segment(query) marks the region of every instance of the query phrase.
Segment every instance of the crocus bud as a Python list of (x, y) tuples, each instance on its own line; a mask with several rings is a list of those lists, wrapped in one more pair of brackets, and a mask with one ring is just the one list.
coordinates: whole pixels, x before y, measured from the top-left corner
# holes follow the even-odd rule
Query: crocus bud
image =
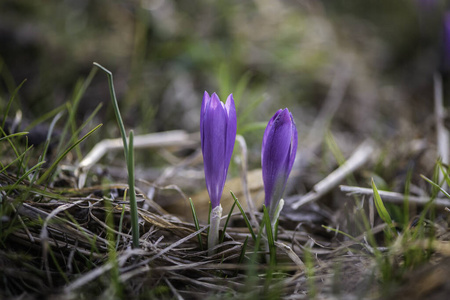
[(262, 144), (261, 157), (262, 172), (265, 192), (265, 205), (269, 208), (269, 212), (272, 222), (276, 211), (284, 190), (295, 159), (297, 148), (298, 139), (296, 126), (291, 113), (287, 108), (278, 110), (269, 122), (264, 133)]
[(207, 188), (213, 209), (219, 205), (225, 182), (235, 142), (237, 125), (236, 112), (235, 106), (232, 94), (229, 95), (225, 104), (222, 103), (215, 92), (211, 96), (205, 91), (202, 103), (200, 121), (201, 145), (203, 155), (205, 178)]
[(223, 190), (235, 142), (237, 125), (236, 112), (233, 96), (230, 94), (225, 104), (221, 102), (218, 96), (214, 92), (211, 96), (205, 91), (202, 103), (200, 121), (201, 145), (203, 155), (205, 178), (207, 188), (210, 198), (212, 210), (210, 216), (210, 229), (208, 237), (208, 251), (209, 255), (213, 255), (215, 251), (213, 249), (218, 243), (220, 219), (222, 214), (222, 208), (220, 204), (220, 200)]

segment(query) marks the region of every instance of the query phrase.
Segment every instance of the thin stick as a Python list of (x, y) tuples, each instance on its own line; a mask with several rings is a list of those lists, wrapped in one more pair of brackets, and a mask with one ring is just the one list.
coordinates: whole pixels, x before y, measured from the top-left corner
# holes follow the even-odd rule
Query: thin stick
[[(292, 204), (292, 209), (297, 209), (302, 206), (310, 202), (315, 201), (337, 186), (349, 175), (364, 165), (370, 158), (375, 150), (373, 143), (369, 140), (367, 140), (361, 144), (347, 161), (321, 181), (315, 185), (311, 191), (305, 195), (300, 197), (296, 202)], [(288, 200), (292, 200), (292, 198)]]
[(247, 147), (246, 142), (243, 136), (237, 134), (236, 140), (239, 144), (241, 151), (241, 179), (244, 196), (247, 202), (248, 209), (251, 221), (254, 227), (259, 227), (255, 214), (255, 206), (248, 187), (248, 180), (247, 175), (248, 171), (247, 154)]
[[(398, 204), (402, 204), (405, 198), (405, 195), (400, 193), (379, 190), (379, 195), (382, 197), (383, 201)], [(373, 195), (373, 190), (370, 188), (365, 188), (353, 186), (340, 185), (340, 189), (341, 191), (350, 195)], [(409, 202), (420, 205), (425, 205), (430, 202), (430, 197), (425, 197), (409, 196)], [(450, 206), (450, 200), (446, 198), (436, 198), (433, 200), (436, 207), (442, 208)]]
[[(438, 156), (441, 160), (444, 165), (448, 165), (449, 161), (449, 133), (444, 124), (445, 110), (443, 100), (443, 89), (442, 78), (439, 73), (435, 73), (433, 78), (434, 84), (434, 109), (436, 125)], [(443, 174), (439, 172), (439, 182), (441, 182), (443, 178)], [(444, 182), (443, 188), (445, 189), (446, 184)]]
[[(182, 130), (176, 130), (172, 131), (162, 132), (135, 136), (134, 141), (135, 143), (134, 148), (162, 148), (160, 147), (179, 146), (177, 147), (195, 145), (199, 142), (189, 134)], [(83, 159), (79, 164), (76, 170), (76, 175), (79, 177), (78, 188), (82, 188), (84, 186), (88, 170), (96, 163), (108, 152), (122, 149), (124, 146), (122, 138), (117, 138), (115, 139), (105, 139), (96, 144), (88, 154)]]

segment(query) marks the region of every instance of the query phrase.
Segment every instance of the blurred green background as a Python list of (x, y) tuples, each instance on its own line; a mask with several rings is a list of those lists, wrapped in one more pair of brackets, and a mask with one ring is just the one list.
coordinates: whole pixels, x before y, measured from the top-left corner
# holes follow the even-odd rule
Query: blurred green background
[[(258, 154), (250, 158), (252, 166), (258, 167), (262, 127), (278, 108), (290, 107), (298, 127), (301, 147), (305, 147), (306, 137), (327, 100), (334, 84), (343, 92), (342, 100), (329, 126), (331, 131), (344, 139), (337, 139), (344, 151), (350, 151), (366, 137), (382, 140), (400, 136), (405, 139), (430, 135), (433, 107), (432, 75), (442, 70), (446, 82), (443, 20), (447, 2), (434, 0), (299, 1), (207, 1), (142, 0), (136, 1), (81, 0), (49, 1), (3, 0), (0, 5), (0, 106), (3, 110), (14, 88), (27, 78), (11, 111), (21, 110), (25, 119), (33, 120), (71, 99), (76, 80), (87, 76), (93, 67), (92, 62), (98, 62), (113, 72), (117, 94), (127, 130), (132, 128), (139, 134), (185, 128), (189, 132), (198, 132), (200, 107), (203, 91), (217, 92), (223, 101), (232, 92), (238, 104), (239, 131), (246, 137), (251, 151)], [(89, 140), (93, 143), (103, 138), (119, 137), (110, 100), (106, 77), (103, 72), (98, 72), (81, 100), (76, 119), (81, 124), (101, 101), (104, 105), (91, 124), (105, 123), (104, 127)]]

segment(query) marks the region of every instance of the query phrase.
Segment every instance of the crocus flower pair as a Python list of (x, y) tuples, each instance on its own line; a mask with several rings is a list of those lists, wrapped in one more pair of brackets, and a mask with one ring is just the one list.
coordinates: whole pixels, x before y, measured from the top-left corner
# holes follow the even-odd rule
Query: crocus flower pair
[[(208, 239), (208, 248), (210, 249), (218, 244), (218, 231), (222, 209), (220, 205), (220, 200), (223, 190), (235, 142), (237, 122), (235, 104), (231, 94), (224, 105), (214, 92), (211, 96), (205, 91), (202, 103), (200, 121), (201, 145), (204, 161), (205, 180), (211, 203), (212, 210), (210, 217), (210, 233)], [(269, 214), (272, 222), (276, 222), (276, 214), (279, 203), (294, 162), (297, 148), (297, 130), (291, 113), (286, 109), (277, 111), (268, 124), (264, 134), (261, 153), (261, 161), (265, 193), (265, 204), (269, 209)]]

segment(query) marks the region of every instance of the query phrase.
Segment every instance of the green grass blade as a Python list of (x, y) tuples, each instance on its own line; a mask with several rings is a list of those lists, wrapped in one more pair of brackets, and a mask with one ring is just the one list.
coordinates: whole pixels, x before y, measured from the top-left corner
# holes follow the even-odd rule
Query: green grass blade
[[(59, 153), (62, 147), (66, 143), (71, 144), (75, 141), (77, 134), (75, 134), (76, 130), (76, 114), (80, 102), (82, 97), (90, 84), (97, 71), (97, 68), (92, 68), (88, 76), (84, 81), (80, 79), (77, 82), (73, 90), (72, 96), (70, 101), (66, 103), (66, 107), (68, 112), (68, 117), (63, 129), (61, 133), (60, 140), (58, 144), (56, 153)], [(81, 159), (81, 151), (78, 146), (75, 148), (78, 158)], [(70, 139), (66, 142), (65, 137), (70, 129), (71, 130)]]
[(252, 261), (256, 263), (256, 259), (258, 254), (257, 252), (259, 251), (262, 237), (262, 234), (264, 230), (265, 225), (263, 221), (259, 229), (258, 234), (256, 237), (255, 241), (254, 252), (252, 256)]
[(14, 100), (18, 92), (22, 86), (27, 80), (28, 79), (24, 79), (15, 89), (12, 94), (9, 100), (6, 108), (4, 112), (3, 120), (1, 126), (3, 129), (5, 124), (7, 116), (8, 116), (10, 108), (11, 108), (12, 103)]
[(311, 249), (305, 248), (304, 254), (304, 258), (306, 267), (306, 276), (308, 291), (308, 295), (310, 299), (314, 299), (317, 294), (317, 289), (316, 284), (314, 279), (315, 275), (314, 265), (313, 256), (310, 250)]
[(347, 237), (357, 243), (360, 243), (360, 241), (359, 241), (355, 238), (347, 233), (337, 229), (324, 225), (321, 226), (321, 227), (327, 230), (335, 232), (343, 235)]
[(37, 125), (53, 117), (57, 114), (65, 110), (66, 106), (66, 104), (63, 104), (58, 107), (44, 114), (36, 119), (35, 119), (28, 125), (24, 128), (25, 131), (29, 131), (30, 129), (35, 127)]
[(247, 216), (245, 212), (240, 203), (232, 191), (230, 191), (231, 194), (242, 215), (245, 222), (254, 241), (256, 241), (256, 236), (254, 233), (253, 229)]
[(270, 261), (270, 266), (275, 266), (276, 264), (276, 249), (273, 234), (272, 227), (269, 215), (265, 205), (263, 205), (263, 212), (264, 214), (263, 221), (265, 225), (266, 232), (268, 241)]
[(372, 180), (372, 187), (374, 195), (374, 200), (376, 208), (377, 211), (382, 220), (386, 223), (392, 228), (393, 227), (393, 223), (391, 218), (387, 210), (384, 205), (377, 188), (373, 179)]
[[(54, 199), (57, 199), (61, 201), (67, 201), (67, 197), (51, 192), (47, 190), (41, 189), (35, 186), (25, 185), (19, 183), (24, 179), (22, 178), (17, 180), (14, 184), (10, 185), (6, 185), (0, 186), (0, 191), (18, 190), (23, 191), (28, 191), (31, 193), (42, 196)], [(25, 176), (24, 178), (28, 175), (23, 175)]]
[[(239, 265), (242, 264), (243, 260), (244, 260), (247, 247), (249, 236), (246, 236), (246, 238), (242, 246), (242, 249), (241, 249), (237, 264)], [(235, 276), (237, 276), (238, 272), (238, 270), (235, 271)]]
[[(122, 205), (122, 210), (120, 216), (118, 228), (118, 232), (122, 232), (123, 225), (123, 221), (125, 213), (125, 204)], [(120, 240), (120, 235), (117, 235), (116, 245), (115, 246), (115, 250), (117, 251), (119, 246)], [(126, 190), (124, 193), (124, 199), (126, 199)]]
[(444, 176), (445, 181), (450, 187), (450, 177), (448, 175), (448, 169), (445, 169), (444, 166), (443, 166), (441, 161), (438, 161), (437, 165), (441, 172)]
[(20, 183), (21, 182), (30, 174), (36, 169), (38, 168), (45, 163), (45, 161), (41, 161), (35, 165), (30, 169), (26, 172), (20, 177), (18, 179), (11, 187), (7, 193), (8, 195), (9, 193), (9, 191), (11, 191), (15, 189)]
[(440, 186), (434, 182), (430, 179), (423, 175), (420, 175), (421, 177), (429, 183), (435, 188), (439, 190), (448, 198), (450, 198), (450, 194), (446, 191)]
[(252, 76), (251, 72), (249, 71), (248, 71), (242, 75), (235, 87), (235, 91), (233, 94), (233, 95), (235, 98), (235, 103), (237, 110), (239, 110), (239, 106), (241, 102), (244, 91), (248, 85), (249, 82)]
[(252, 100), (250, 98), (250, 101), (247, 107), (244, 109), (242, 111), (239, 115), (239, 119), (237, 120), (238, 124), (237, 126), (238, 130), (237, 134), (242, 134), (239, 128), (241, 128), (242, 124), (246, 121), (249, 115), (254, 112), (257, 107), (264, 101), (264, 97), (262, 96), (260, 96)]
[(239, 134), (243, 134), (251, 131), (258, 130), (263, 130), (266, 128), (267, 124), (266, 122), (253, 122), (248, 124), (242, 125), (239, 129)]
[[(198, 220), (195, 209), (194, 204), (191, 198), (189, 198), (189, 199), (191, 210), (193, 216), (194, 224), (197, 232), (198, 230), (199, 232), (200, 228)], [(203, 245), (202, 240), (201, 233), (198, 234), (198, 239), (200, 247), (200, 248), (203, 252)]]
[(115, 92), (113, 80), (113, 74), (107, 69), (101, 65), (95, 62), (93, 64), (102, 70), (107, 74), (110, 92), (110, 94), (113, 104), (113, 106), (116, 118), (122, 138), (124, 147), (125, 159), (128, 155), (127, 151), (128, 151), (125, 128), (121, 116)]
[(138, 210), (137, 206), (135, 189), (134, 166), (134, 134), (131, 129), (129, 136), (129, 148), (127, 152), (128, 153), (127, 160), (128, 178), (128, 182), (130, 194), (130, 209), (131, 217), (132, 233), (132, 237), (133, 241), (132, 242), (133, 248), (139, 248), (139, 229)]
[(83, 141), (92, 134), (103, 125), (99, 124), (80, 139), (72, 145), (59, 156), (55, 161), (39, 179), (37, 182), (38, 184), (42, 184), (47, 178), (54, 170), (64, 157), (75, 147)]
[(230, 219), (235, 206), (236, 202), (234, 202), (226, 219), (223, 229), (222, 235), (221, 235), (219, 243), (223, 243), (223, 239), (224, 241), (227, 226)]
[(22, 159), (29, 150), (33, 148), (33, 146), (29, 146), (31, 147), (26, 148), (26, 150), (18, 157), (12, 161), (7, 165), (3, 167), (0, 171), (0, 173), (2, 173), (7, 169), (13, 164), (17, 161)]
[(45, 160), (49, 145), (50, 145), (50, 143), (53, 131), (57, 121), (62, 117), (63, 113), (61, 112), (54, 117), (48, 129), (46, 140), (44, 147), (43, 152), (40, 159), (43, 160)]
[(410, 204), (409, 200), (410, 190), (411, 180), (413, 172), (412, 168), (410, 168), (409, 170), (408, 168), (407, 176), (405, 182), (405, 190), (404, 195), (405, 195), (403, 203), (403, 228), (407, 228), (409, 222), (410, 216)]
[(95, 116), (101, 108), (104, 105), (101, 103), (100, 102), (97, 106), (81, 126), (74, 132), (73, 136), (78, 136), (80, 132), (84, 129)]
[[(17, 157), (21, 156), (18, 151), (17, 148), (11, 139), (7, 138), (5, 139), (8, 141), (16, 156)], [(4, 137), (8, 136), (4, 130), (3, 131), (3, 127), (0, 127), (0, 132), (3, 137)], [(25, 168), (25, 166), (21, 166), (24, 168)]]
[(5, 139), (9, 139), (11, 138), (23, 136), (28, 134), (28, 132), (20, 132), (16, 133), (10, 134), (0, 138), (0, 142), (1, 141)]

